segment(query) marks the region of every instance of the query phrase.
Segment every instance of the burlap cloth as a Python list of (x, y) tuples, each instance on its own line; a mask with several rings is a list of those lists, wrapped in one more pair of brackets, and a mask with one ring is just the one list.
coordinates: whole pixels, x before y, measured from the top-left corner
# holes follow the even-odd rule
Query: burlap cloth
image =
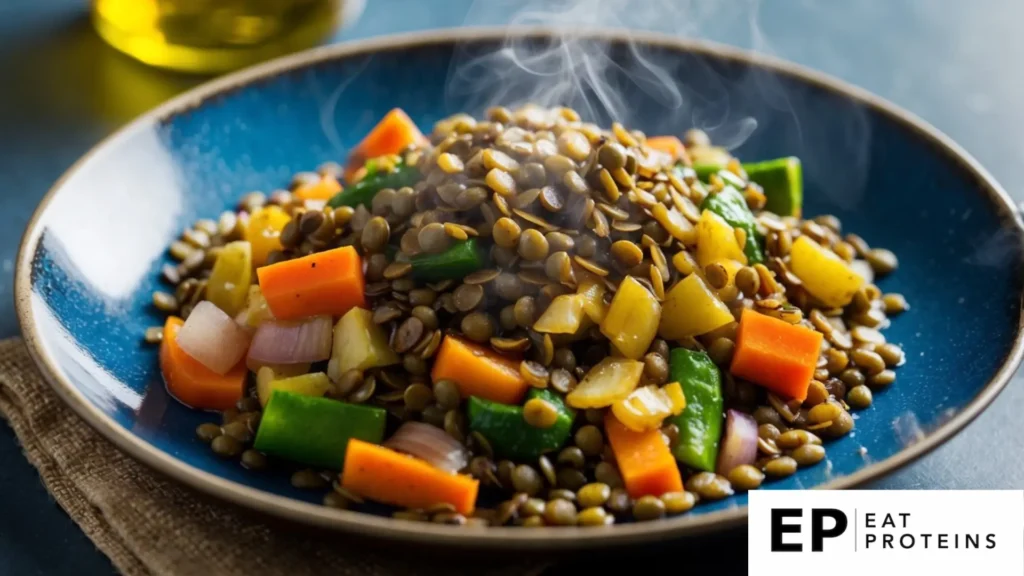
[(541, 574), (546, 566), (536, 563), (496, 567), (495, 562), (459, 561), (457, 553), (438, 559), (425, 559), (421, 553), (383, 548), (368, 549), (365, 542), (353, 542), (344, 534), (297, 530), (201, 497), (196, 493), (164, 477), (115, 448), (68, 409), (43, 380), (22, 341), (17, 338), (0, 341), (0, 414), (10, 423), (31, 463), (39, 470), (42, 481), (58, 503), (120, 571), (128, 576), (171, 575), (330, 575), (334, 576), (412, 574)]

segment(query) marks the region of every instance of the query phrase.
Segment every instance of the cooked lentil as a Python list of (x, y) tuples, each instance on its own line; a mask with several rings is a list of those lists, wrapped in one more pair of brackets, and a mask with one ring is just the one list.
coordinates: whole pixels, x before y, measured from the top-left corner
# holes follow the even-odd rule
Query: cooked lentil
[(666, 512), (666, 506), (664, 502), (656, 496), (646, 495), (633, 502), (632, 511), (634, 519), (638, 521), (647, 521), (662, 518)]
[(810, 466), (816, 464), (825, 458), (825, 450), (822, 446), (814, 444), (805, 444), (792, 450), (788, 455), (800, 466)]
[(759, 488), (764, 479), (764, 474), (759, 470), (753, 466), (745, 464), (735, 467), (728, 475), (728, 479), (732, 486), (740, 490), (747, 491)]
[(768, 476), (779, 478), (787, 477), (796, 472), (798, 464), (791, 456), (781, 456), (768, 461), (764, 466), (764, 473)]

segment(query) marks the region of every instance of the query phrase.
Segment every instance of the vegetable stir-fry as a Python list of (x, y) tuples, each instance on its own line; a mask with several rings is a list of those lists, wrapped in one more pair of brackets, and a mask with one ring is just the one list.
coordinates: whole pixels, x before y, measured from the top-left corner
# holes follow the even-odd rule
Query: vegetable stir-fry
[(216, 454), (256, 471), (269, 466), (294, 466), (293, 485), (326, 491), (325, 506), (357, 509), (366, 499), (392, 505), (396, 519), (463, 525), (600, 526), (685, 513), (700, 501), (720, 499), (820, 463), (828, 442), (853, 430), (851, 411), (869, 409), (877, 392), (892, 384), (905, 354), (879, 331), (908, 306), (901, 294), (882, 294), (874, 280), (896, 270), (897, 257), (843, 231), (833, 215), (804, 220), (800, 161), (792, 157), (742, 164), (699, 131), (650, 137), (615, 124), (608, 131), (582, 121), (573, 110), (527, 106), (517, 110), (493, 108), (482, 121), (461, 113), (443, 120), (426, 137), (400, 109), (390, 112), (353, 152), (346, 167), (331, 163), (295, 177), (289, 191), (250, 194), (217, 221), (201, 220), (170, 247), (177, 264), (164, 266), (163, 277), (175, 290), (154, 294), (154, 305), (169, 315), (164, 326), (147, 330), (147, 340), (160, 343), (160, 366), (170, 393), (192, 408), (222, 412), (221, 423), (202, 424), (196, 433)]

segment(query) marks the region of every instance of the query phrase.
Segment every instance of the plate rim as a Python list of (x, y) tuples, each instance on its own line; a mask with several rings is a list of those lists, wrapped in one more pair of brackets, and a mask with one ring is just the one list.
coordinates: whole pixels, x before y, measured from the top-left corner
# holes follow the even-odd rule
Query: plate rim
[[(46, 380), (66, 405), (121, 451), (174, 480), (224, 502), (302, 524), (356, 533), (369, 537), (445, 546), (539, 550), (578, 549), (661, 541), (723, 530), (746, 522), (748, 511), (746, 504), (700, 515), (684, 515), (656, 522), (627, 524), (600, 531), (581, 528), (544, 528), (527, 530), (505, 527), (482, 530), (408, 522), (352, 511), (336, 510), (259, 490), (212, 474), (176, 458), (132, 434), (89, 402), (70, 381), (65, 380), (36, 333), (37, 327), (31, 312), (31, 268), (41, 234), (40, 219), (61, 188), (83, 165), (114, 142), (176, 114), (186, 113), (209, 99), (271, 77), (331, 60), (376, 52), (467, 41), (500, 40), (507, 37), (546, 36), (564, 31), (548, 26), (484, 27), (437, 29), (375, 37), (315, 48), (259, 64), (209, 81), (175, 97), (135, 119), (99, 141), (64, 172), (42, 198), (27, 225), (18, 250), (14, 287), (16, 312), (27, 349)], [(637, 41), (757, 67), (839, 94), (879, 113), (910, 129), (973, 176), (1006, 225), (1015, 228), (1018, 243), (1024, 246), (1024, 227), (1019, 210), (1007, 192), (978, 161), (952, 139), (916, 115), (875, 94), (827, 74), (787, 60), (702, 39), (683, 38), (660, 33), (604, 28), (571, 31), (579, 36), (623, 42)], [(940, 446), (980, 415), (1008, 384), (1024, 356), (1024, 304), (1013, 345), (988, 383), (962, 410), (920, 440), (885, 459), (818, 486), (813, 489), (846, 489), (885, 475), (920, 458)]]

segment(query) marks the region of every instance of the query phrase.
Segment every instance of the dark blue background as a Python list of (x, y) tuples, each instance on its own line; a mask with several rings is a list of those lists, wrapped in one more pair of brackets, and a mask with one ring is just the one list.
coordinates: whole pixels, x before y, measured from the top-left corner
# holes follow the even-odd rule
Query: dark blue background
[[(968, 3), (957, 0), (783, 0), (764, 3), (752, 18), (751, 0), (693, 2), (658, 0), (658, 9), (671, 11), (655, 28), (756, 48), (832, 73), (895, 101), (947, 132), (977, 157), (1016, 198), (1024, 179), (1018, 167), (1024, 162), (1024, 143), (1014, 128), (1024, 125), (1024, 75), (1016, 71), (1024, 49), (1016, 24), (1024, 14), (1020, 0), (987, 0)], [(20, 235), (37, 202), (60, 173), (99, 139), (136, 115), (202, 80), (145, 68), (105, 47), (92, 33), (84, 17), (85, 3), (80, 0), (0, 0), (0, 207), (0, 337), (18, 333), (11, 294), (13, 264)], [(48, 496), (33, 468), (24, 460), (9, 428), (0, 423), (0, 574), (111, 574), (111, 566)], [(1024, 467), (1024, 440), (1015, 421), (1024, 404), (1024, 393), (1018, 378), (981, 418), (951, 442), (914, 465), (874, 485), (886, 488), (1019, 488)], [(405, 0), (368, 0), (367, 10), (356, 24), (339, 35), (340, 40), (470, 23), (502, 24), (510, 13), (505, 0)], [(702, 553), (721, 558), (726, 573), (743, 570), (746, 544), (742, 534), (730, 534)]]

